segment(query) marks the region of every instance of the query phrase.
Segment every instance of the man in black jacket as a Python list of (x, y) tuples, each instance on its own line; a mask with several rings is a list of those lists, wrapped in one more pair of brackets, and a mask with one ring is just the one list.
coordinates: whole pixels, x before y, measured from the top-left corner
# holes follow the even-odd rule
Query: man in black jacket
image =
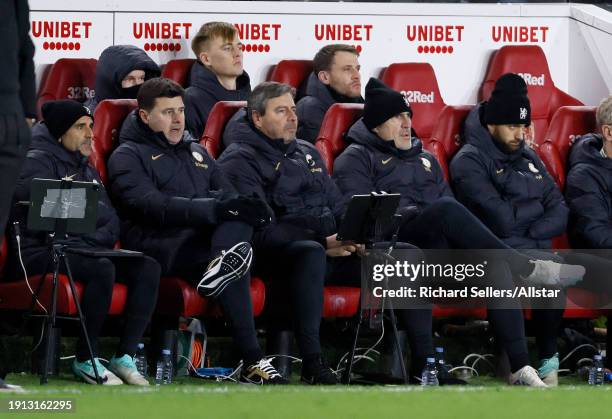
[(569, 160), (570, 166), (565, 194), (572, 212), (572, 220), (571, 239), (576, 248), (612, 249), (612, 182), (612, 95), (601, 102), (596, 111), (596, 122), (599, 133), (591, 133), (580, 137), (572, 147)]
[(360, 66), (358, 60), (359, 53), (353, 46), (342, 44), (332, 44), (324, 47), (315, 55), (313, 62), (313, 72), (309, 77), (307, 83), (306, 96), (299, 100), (297, 104), (298, 129), (297, 137), (311, 143), (315, 142), (326, 112), (335, 103), (364, 103), (361, 94), (361, 87)]
[[(411, 136), (412, 111), (400, 94), (376, 79), (370, 79), (366, 88), (364, 115), (348, 132), (348, 137), (353, 142), (335, 161), (333, 176), (347, 201), (354, 195), (380, 191), (401, 194), (400, 213), (410, 215), (399, 230), (398, 240), (414, 244), (423, 249), (504, 249), (507, 261), (499, 260), (490, 262), (487, 279), (494, 282), (496, 289), (513, 289), (511, 272), (520, 275), (529, 283), (553, 285), (568, 269), (570, 277), (576, 274), (571, 266), (540, 260), (531, 261), (529, 257), (514, 251), (500, 240), (462, 205), (455, 200), (434, 157), (423, 149), (420, 140)], [(544, 385), (533, 368), (528, 365), (529, 361), (523, 326), (523, 319), (519, 304), (515, 304), (513, 310), (489, 309), (489, 315), (499, 342), (509, 355), (512, 369), (511, 382), (535, 386)]]
[[(551, 252), (552, 238), (565, 232), (569, 212), (562, 195), (537, 154), (525, 143), (526, 131), (531, 124), (531, 113), (526, 83), (518, 74), (509, 73), (499, 77), (489, 100), (479, 104), (471, 111), (466, 120), (463, 135), (466, 143), (452, 160), (450, 167), (453, 186), (459, 200), (468, 208), (493, 232), (508, 245), (538, 259), (547, 259), (562, 262), (563, 258)], [(560, 294), (558, 299), (548, 301), (557, 308), (533, 310), (539, 356), (542, 361), (540, 376), (555, 384), (558, 365), (556, 342), (562, 320), (565, 295)]]
[(202, 26), (192, 41), (192, 49), (197, 59), (196, 63), (192, 66), (190, 77), (190, 87), (186, 90), (185, 103), (185, 114), (187, 129), (194, 138), (198, 139), (202, 136), (211, 109), (219, 101), (239, 101), (246, 100), (251, 90), (249, 75), (243, 70), (243, 47), (235, 27), (229, 23), (223, 22), (208, 22)]
[(264, 357), (256, 338), (249, 289), (249, 272), (252, 256), (250, 241), (254, 227), (265, 226), (269, 221), (270, 213), (264, 202), (256, 198), (237, 195), (213, 159), (184, 129), (184, 89), (170, 79), (156, 78), (144, 83), (138, 95), (138, 108), (127, 117), (122, 126), (119, 146), (111, 156), (108, 166), (112, 192), (124, 221), (121, 231), (122, 243), (129, 248), (142, 251), (156, 259), (162, 267), (162, 273), (179, 275), (197, 284), (198, 291), (204, 296), (217, 297), (232, 325), (234, 340), (245, 362), (244, 378), (257, 383), (274, 384), (286, 382)]
[(106, 99), (136, 99), (139, 88), (145, 81), (155, 77), (159, 77), (161, 72), (158, 65), (140, 48), (130, 45), (114, 45), (105, 49), (100, 56), (96, 66), (96, 78), (94, 95), (84, 103), (93, 113), (99, 103)]
[[(151, 257), (133, 258), (110, 258), (68, 253), (72, 273), (76, 281), (84, 283), (85, 289), (81, 302), (83, 313), (86, 319), (88, 337), (96, 357), (98, 336), (111, 303), (114, 280), (126, 281), (129, 288), (126, 305), (125, 322), (119, 346), (109, 365), (109, 371), (96, 359), (97, 369), (105, 384), (111, 385), (124, 383), (138, 385), (148, 385), (146, 379), (139, 374), (133, 360), (137, 345), (143, 334), (156, 304), (160, 272), (159, 265)], [(88, 157), (91, 153), (93, 119), (89, 110), (80, 103), (70, 100), (50, 101), (43, 105), (42, 112), (44, 121), (34, 127), (31, 146), (16, 186), (15, 201), (29, 201), (30, 183), (33, 178), (56, 179), (102, 183), (96, 170), (88, 164)], [(69, 235), (59, 239), (73, 248), (95, 248), (112, 249), (119, 238), (119, 220), (102, 186), (99, 193), (96, 228), (94, 233), (83, 235)], [(21, 257), (29, 275), (42, 273), (51, 257), (45, 233), (24, 229), (21, 239)], [(76, 356), (72, 366), (74, 373), (88, 383), (95, 383), (95, 377), (85, 340), (82, 335), (77, 346)], [(16, 207), (15, 219), (25, 226), (26, 210), (22, 207)], [(21, 272), (18, 268), (12, 272)]]
[(336, 240), (337, 225), (343, 212), (339, 191), (329, 177), (319, 154), (311, 144), (296, 139), (297, 121), (291, 86), (272, 82), (264, 82), (256, 87), (249, 98), (246, 112), (226, 129), (224, 141), (228, 146), (219, 159), (219, 164), (237, 189), (243, 193), (254, 192), (268, 203), (274, 212), (274, 220), (268, 227), (255, 234), (254, 241), (258, 263), (257, 269), (262, 272), (262, 276), (274, 282), (284, 282), (291, 297), (297, 340), (303, 358), (302, 381), (314, 384), (336, 384), (336, 378), (322, 361), (319, 334), (323, 300), (323, 285), (326, 273), (326, 256), (346, 256), (356, 251), (356, 247)]
[[(0, 202), (0, 242), (3, 241), (6, 222), (8, 218), (15, 182), (19, 174), (20, 166), (27, 149), (30, 138), (30, 128), (33, 120), (36, 116), (35, 97), (35, 80), (33, 56), (34, 52), (34, 46), (29, 35), (29, 12), (28, 1), (3, 1), (0, 19), (0, 28), (4, 50), (3, 58), (0, 62), (0, 131), (0, 187), (1, 194)], [(2, 379), (6, 371), (0, 359), (0, 391), (21, 391), (20, 387), (7, 385)]]

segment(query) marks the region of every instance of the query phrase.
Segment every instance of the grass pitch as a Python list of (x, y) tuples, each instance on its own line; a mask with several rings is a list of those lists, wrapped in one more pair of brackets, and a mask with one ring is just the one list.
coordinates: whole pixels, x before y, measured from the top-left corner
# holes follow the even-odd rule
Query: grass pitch
[(490, 418), (499, 419), (556, 418), (611, 418), (612, 386), (590, 387), (571, 378), (564, 378), (558, 388), (543, 390), (508, 386), (501, 382), (490, 378), (474, 378), (469, 386), (457, 387), (423, 388), (416, 386), (359, 386), (313, 387), (298, 385), (278, 387), (262, 387), (229, 383), (218, 383), (191, 378), (179, 378), (173, 385), (142, 388), (123, 386), (109, 387), (95, 386), (77, 383), (70, 377), (51, 378), (48, 385), (40, 386), (36, 376), (14, 374), (7, 376), (7, 381), (24, 386), (28, 394), (0, 394), (0, 404), (7, 405), (5, 399), (46, 399), (67, 398), (73, 400), (76, 410), (72, 413), (14, 413), (0, 412), (0, 416), (29, 417), (35, 418), (65, 416), (76, 418), (161, 418), (174, 419), (195, 417), (204, 418), (366, 418), (374, 419), (393, 418)]

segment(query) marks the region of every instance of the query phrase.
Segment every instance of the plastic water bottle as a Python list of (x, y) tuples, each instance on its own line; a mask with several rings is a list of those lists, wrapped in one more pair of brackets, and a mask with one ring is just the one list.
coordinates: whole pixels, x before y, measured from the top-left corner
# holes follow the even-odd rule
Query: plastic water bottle
[(134, 360), (138, 371), (143, 377), (147, 377), (147, 368), (148, 370), (146, 353), (144, 349), (144, 343), (139, 343), (137, 347), (136, 354)]
[(157, 363), (156, 374), (156, 385), (168, 384), (172, 384), (173, 369), (171, 357), (171, 351), (168, 349), (163, 349), (162, 354), (160, 358)]
[(596, 354), (593, 359), (593, 364), (589, 370), (588, 383), (590, 385), (603, 385), (604, 381), (604, 370), (602, 358), (601, 354)]
[(448, 372), (444, 358), (444, 351), (443, 347), (436, 347), (435, 350), (435, 355), (437, 371), (439, 380), (440, 382), (440, 378), (445, 378), (448, 374)]
[(436, 363), (435, 358), (427, 358), (426, 362), (427, 362), (423, 370), (421, 378), (422, 378), (421, 383), (422, 386), (438, 386), (439, 384), (437, 373)]

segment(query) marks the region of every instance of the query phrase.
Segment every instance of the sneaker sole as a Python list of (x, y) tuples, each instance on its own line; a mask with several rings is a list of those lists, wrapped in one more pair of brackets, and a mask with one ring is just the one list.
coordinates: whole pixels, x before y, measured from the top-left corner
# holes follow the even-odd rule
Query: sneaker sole
[[(199, 294), (205, 297), (213, 298), (219, 295), (231, 282), (241, 278), (249, 270), (252, 260), (253, 251), (251, 246), (247, 244), (249, 246), (249, 250), (244, 258), (235, 252), (236, 248), (245, 244), (243, 243), (238, 243), (227, 252), (226, 255), (232, 252), (242, 259), (242, 264), (235, 270), (215, 280), (209, 284), (204, 285), (205, 282), (211, 278), (204, 277), (197, 285), (197, 290)], [(220, 264), (224, 263), (222, 258)]]

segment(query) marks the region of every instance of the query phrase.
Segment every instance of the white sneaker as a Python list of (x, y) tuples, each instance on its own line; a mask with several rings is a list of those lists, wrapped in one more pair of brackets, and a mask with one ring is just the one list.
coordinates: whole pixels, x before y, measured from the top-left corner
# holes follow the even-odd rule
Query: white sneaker
[[(87, 360), (83, 362), (77, 362), (75, 357), (72, 367), (74, 374), (89, 384), (97, 384), (94, 370), (91, 361)], [(101, 377), (103, 385), (120, 385), (124, 382), (107, 369), (100, 363), (98, 358), (95, 358), (95, 363), (98, 374)]]
[(1, 379), (0, 380), (0, 393), (25, 393), (25, 391), (21, 386), (8, 384)]
[(548, 387), (540, 378), (537, 371), (533, 367), (526, 365), (520, 369), (516, 372), (511, 374), (509, 378), (510, 384), (515, 385), (524, 385), (534, 387)]
[(200, 282), (198, 283), (197, 290), (203, 297), (217, 297), (225, 288), (230, 283), (243, 277), (248, 271), (251, 265), (253, 252), (250, 244), (246, 242), (240, 242), (228, 250), (223, 252), (220, 256), (216, 258), (209, 264), (208, 268)]
[(124, 383), (132, 385), (149, 386), (150, 384), (138, 371), (133, 359), (133, 358), (126, 354), (120, 358), (113, 357), (110, 361), (109, 365), (109, 369), (115, 373)]
[(532, 273), (523, 279), (527, 282), (533, 284), (547, 286), (558, 286), (565, 287), (573, 285), (581, 280), (586, 272), (584, 267), (580, 265), (575, 265), (563, 264), (548, 260), (531, 260), (530, 262), (534, 264), (534, 269)]

